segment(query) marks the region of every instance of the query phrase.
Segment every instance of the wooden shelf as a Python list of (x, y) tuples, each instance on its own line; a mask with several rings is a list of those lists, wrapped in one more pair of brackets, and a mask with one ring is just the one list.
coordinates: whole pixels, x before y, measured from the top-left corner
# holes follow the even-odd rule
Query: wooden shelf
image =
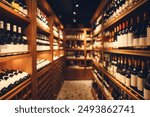
[(148, 1), (149, 0), (138, 0), (136, 4), (133, 5), (127, 9), (124, 10), (118, 17), (111, 20), (105, 23), (103, 29), (104, 31), (106, 29), (117, 22), (118, 21), (123, 18), (129, 14), (142, 5)]
[[(101, 85), (103, 85), (99, 80), (98, 78), (94, 76), (94, 78), (96, 81), (100, 89), (104, 96), (106, 100), (109, 100), (109, 98), (104, 90), (103, 91), (104, 87)], [(94, 74), (94, 73), (93, 72), (93, 74)]]
[(98, 98), (97, 98), (95, 90), (92, 88), (91, 89), (91, 90), (94, 100), (98, 100)]
[(150, 57), (150, 51), (142, 50), (130, 50), (116, 49), (109, 49), (111, 50), (103, 49), (105, 50), (100, 50), (102, 51), (110, 53), (121, 54), (131, 55), (140, 56)]
[(47, 72), (51, 67), (51, 62), (50, 64), (41, 69), (42, 70), (37, 71), (37, 73), (36, 77), (38, 78), (43, 74)]
[(69, 58), (69, 57), (65, 59), (70, 60), (76, 60), (76, 61), (80, 60), (84, 60), (84, 58)]
[(70, 50), (75, 51), (84, 51), (84, 47), (83, 49), (75, 48), (66, 48), (66, 51), (72, 51)]
[(7, 93), (0, 97), (0, 100), (9, 100), (13, 98), (14, 96), (15, 98), (15, 94), (16, 95), (29, 85), (31, 82), (31, 78), (30, 78), (26, 80), (17, 86), (15, 87)]
[(102, 67), (93, 62), (93, 64), (103, 72), (106, 76), (120, 88), (124, 91), (129, 95), (130, 95), (131, 98), (137, 100), (144, 100), (144, 97), (139, 94), (131, 88), (126, 86), (119, 81), (106, 70)]
[(22, 15), (17, 12), (16, 12), (10, 7), (1, 2), (0, 3), (0, 17), (6, 20), (10, 19), (8, 20), (11, 21), (12, 20), (16, 22), (16, 20), (18, 24), (18, 22), (23, 24), (24, 26), (24, 23), (29, 23), (30, 22), (30, 18), (28, 17), (26, 17)]
[(84, 39), (71, 38), (66, 38), (66, 41), (84, 41)]
[(37, 32), (40, 33), (48, 35), (50, 35), (50, 31), (45, 29), (41, 26), (38, 24), (37, 25)]
[(73, 69), (80, 70), (84, 70), (86, 68), (84, 67), (74, 66), (70, 66), (66, 68), (69, 69)]
[(36, 51), (39, 53), (51, 52), (51, 50), (43, 50), (41, 51)]
[(3, 57), (0, 57), (0, 63), (5, 62), (12, 60), (23, 58), (27, 57), (31, 57), (31, 56), (30, 52), (25, 53), (19, 54), (19, 53), (15, 55)]

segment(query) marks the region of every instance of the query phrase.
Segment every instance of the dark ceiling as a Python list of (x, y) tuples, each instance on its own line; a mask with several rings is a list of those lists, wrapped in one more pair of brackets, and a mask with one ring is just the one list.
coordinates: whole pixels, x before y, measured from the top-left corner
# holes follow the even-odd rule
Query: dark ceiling
[(59, 18), (60, 20), (64, 25), (71, 24), (72, 27), (76, 27), (79, 25), (77, 24), (82, 24), (86, 27), (89, 27), (90, 21), (93, 15), (101, 1), (102, 0), (47, 0), (50, 5), (56, 14)]

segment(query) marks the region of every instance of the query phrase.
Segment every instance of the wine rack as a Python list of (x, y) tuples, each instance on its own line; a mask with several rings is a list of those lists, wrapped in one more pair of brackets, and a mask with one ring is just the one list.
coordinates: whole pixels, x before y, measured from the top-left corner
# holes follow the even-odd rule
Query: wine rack
[[(64, 52), (63, 38), (64, 38), (63, 30), (63, 26), (54, 13), (51, 7), (47, 2), (46, 0), (42, 0), (32, 1), (25, 0), (25, 1), (27, 5), (28, 14), (26, 15), (22, 13), (4, 0), (3, 0), (1, 1), (0, 2), (0, 20), (6, 22), (17, 25), (18, 27), (22, 27), (23, 31), (25, 34), (27, 38), (28, 46), (28, 51), (22, 52), (20, 52), (0, 53), (0, 69), (8, 69), (6, 68), (17, 70), (24, 71), (30, 74), (31, 76), (30, 78), (24, 81), (18, 85), (16, 86), (5, 94), (1, 96), (0, 95), (0, 100), (10, 99), (15, 100), (22, 100), (45, 99), (56, 99), (56, 95), (58, 92), (63, 82), (64, 75), (63, 74), (65, 69), (63, 68), (65, 67)], [(39, 67), (41, 68), (39, 69), (38, 70), (36, 65), (37, 59), (43, 59), (49, 61)], [(55, 36), (56, 37), (58, 41), (58, 48), (55, 53), (55, 51), (53, 48), (53, 44)], [(53, 25), (55, 25), (57, 24), (58, 29), (58, 33), (57, 37), (53, 33)], [(39, 8), (41, 13), (39, 16), (42, 15), (44, 16), (40, 17), (42, 20), (41, 22), (37, 17), (37, 8)], [(37, 40), (37, 35), (39, 38), (39, 34), (42, 35), (42, 39)], [(57, 56), (57, 60), (53, 60), (55, 55)], [(46, 45), (46, 47), (41, 49), (42, 45)], [(43, 27), (41, 23), (45, 23)], [(48, 17), (52, 15), (54, 17)], [(37, 51), (37, 46), (41, 45), (39, 46)]]
[(41, 99), (56, 99), (56, 97), (60, 89), (63, 82), (64, 77), (64, 73), (63, 75), (65, 69), (64, 68), (65, 64), (64, 57), (62, 57), (58, 59), (49, 65), (47, 71), (41, 75), (38, 76), (38, 98)]
[[(126, 94), (128, 98), (125, 99), (142, 100), (145, 98), (140, 93), (125, 85), (113, 75), (112, 74), (109, 69), (105, 68), (106, 64), (106, 61), (110, 61), (106, 55), (106, 54), (117, 55), (122, 56), (139, 58), (145, 60), (150, 58), (149, 46), (145, 45), (138, 46), (136, 45), (129, 46), (121, 44), (115, 45), (115, 43), (111, 43), (114, 41), (113, 38), (115, 39), (116, 38), (114, 34), (117, 33), (114, 31), (122, 31), (127, 24), (127, 26), (129, 25), (125, 22), (129, 19), (131, 19), (135, 14), (135, 16), (139, 15), (139, 11), (143, 12), (147, 10), (150, 5), (149, 1), (147, 0), (142, 0), (134, 1), (131, 3), (126, 2), (128, 1), (124, 1), (129, 4), (123, 4), (127, 7), (125, 7), (116, 15), (111, 14), (117, 12), (115, 11), (110, 11), (113, 12), (109, 14), (110, 13), (106, 10), (110, 10), (112, 6), (108, 8), (108, 5), (112, 2), (110, 1), (105, 2), (107, 1), (102, 0), (102, 1), (94, 15), (91, 21), (91, 23), (93, 26), (93, 43), (94, 41), (93, 50), (93, 68), (98, 70), (101, 71), (103, 80), (104, 80), (106, 76), (108, 81), (109, 81), (117, 87), (118, 87), (118, 90), (123, 90), (120, 92), (124, 92)], [(105, 84), (104, 82), (100, 83), (100, 79), (95, 76), (94, 79), (97, 83), (101, 91), (100, 92), (105, 97), (101, 99), (105, 99), (110, 100), (109, 96), (106, 93), (104, 89)], [(117, 28), (115, 29), (116, 26), (118, 26), (118, 30)], [(108, 14), (108, 19), (106, 16)], [(119, 47), (114, 47), (114, 46), (118, 46)], [(121, 37), (119, 38), (123, 38), (125, 37)]]

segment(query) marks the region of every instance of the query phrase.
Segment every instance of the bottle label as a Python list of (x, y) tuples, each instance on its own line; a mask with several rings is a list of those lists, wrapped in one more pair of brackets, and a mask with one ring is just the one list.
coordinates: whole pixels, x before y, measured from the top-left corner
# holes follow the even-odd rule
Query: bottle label
[(13, 32), (17, 32), (17, 28), (16, 25), (13, 25)]
[(128, 33), (128, 44), (126, 45), (130, 46), (133, 46), (133, 33)]
[(148, 27), (147, 30), (147, 45), (150, 45), (150, 27)]
[(128, 46), (128, 34), (124, 34), (124, 46)]
[(150, 100), (150, 90), (144, 88), (144, 98), (148, 100)]
[(139, 91), (143, 91), (144, 87), (144, 82), (143, 78), (138, 77), (137, 80), (137, 88)]
[(4, 29), (4, 22), (2, 21), (0, 21), (0, 29)]
[(133, 44), (134, 46), (138, 46), (139, 44), (139, 38), (134, 38), (133, 40)]
[(18, 27), (18, 33), (21, 33), (21, 27)]
[(139, 45), (141, 46), (145, 46), (147, 42), (146, 43), (147, 39), (146, 38), (148, 37), (140, 37), (139, 40)]
[(10, 31), (10, 23), (7, 23), (6, 27), (7, 31)]
[(136, 87), (137, 87), (137, 75), (135, 75), (131, 74), (131, 86)]
[(126, 86), (130, 87), (131, 83), (131, 79), (130, 78), (126, 78)]

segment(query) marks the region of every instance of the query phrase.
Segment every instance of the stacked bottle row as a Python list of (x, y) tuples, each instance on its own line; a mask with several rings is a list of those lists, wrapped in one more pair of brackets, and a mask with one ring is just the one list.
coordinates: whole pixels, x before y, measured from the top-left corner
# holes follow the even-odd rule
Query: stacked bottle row
[(109, 54), (105, 53), (104, 55), (104, 59), (103, 64), (104, 68), (117, 79), (122, 83), (127, 86), (130, 87), (136, 91), (140, 94), (144, 96), (145, 99), (150, 99), (150, 72), (150, 62), (148, 58), (147, 59), (143, 59), (135, 57), (121, 55), (117, 55)]
[(79, 58), (84, 59), (84, 51), (67, 51), (66, 55), (67, 53), (67, 58)]
[(7, 55), (7, 53), (20, 52), (24, 52), (28, 51), (28, 43), (26, 35), (25, 35), (23, 30), (22, 32), (23, 27), (17, 26), (15, 24), (11, 24), (7, 22), (4, 23), (4, 21), (0, 21), (0, 52), (3, 53), (5, 54), (3, 55)]
[(37, 59), (37, 70), (41, 70), (42, 69), (51, 63), (51, 61), (44, 59)]
[(102, 52), (96, 51), (93, 52), (93, 57), (92, 58), (93, 62), (100, 65), (101, 66), (102, 66), (101, 62), (102, 64), (102, 56), (103, 56)]
[(79, 68), (80, 67), (85, 67), (84, 62), (85, 61), (80, 60), (82, 61), (76, 61), (70, 60), (72, 61), (67, 61), (67, 66), (71, 68), (71, 67), (75, 68), (75, 67)]
[(106, 7), (104, 11), (104, 23), (106, 23), (113, 19), (117, 18), (118, 16), (124, 12), (124, 13), (129, 10), (132, 6), (133, 8), (133, 5), (137, 4), (140, 0), (111, 0), (107, 6)]
[(121, 23), (110, 30), (109, 31), (105, 31), (105, 37), (106, 42), (104, 44), (104, 48), (115, 48), (128, 47), (143, 48), (147, 48), (145, 47), (150, 46), (150, 15), (148, 18), (148, 14), (149, 13), (145, 12), (141, 15), (139, 15), (134, 18), (131, 17), (131, 18)]
[(50, 46), (49, 37), (46, 36), (41, 34), (37, 34), (37, 41), (36, 39), (37, 43), (37, 51), (39, 51), (50, 50)]
[(99, 49), (103, 48), (103, 45), (101, 40), (94, 40), (93, 45), (93, 49)]
[(100, 15), (97, 19), (95, 23), (93, 34), (94, 35), (98, 34), (102, 29), (102, 15)]
[[(106, 99), (113, 100), (127, 100), (131, 98), (123, 91), (118, 87), (110, 80), (106, 76), (102, 77), (102, 73), (101, 71), (96, 69), (95, 67), (93, 70), (94, 77), (95, 77), (99, 80), (98, 84), (96, 80), (93, 85), (97, 87), (98, 87), (98, 88), (95, 89), (97, 89), (100, 87), (103, 87), (103, 89), (101, 89), (97, 90), (97, 92), (99, 95), (99, 92), (101, 93), (101, 95), (106, 95), (104, 96)], [(104, 92), (100, 91), (98, 90), (104, 90), (102, 91)], [(104, 94), (103, 94), (103, 93), (106, 93)]]
[(84, 40), (84, 34), (82, 33), (78, 33), (76, 34), (68, 34), (66, 35), (66, 39), (70, 39), (79, 40)]
[(28, 73), (17, 70), (7, 69), (3, 70), (1, 70), (0, 73), (0, 96), (1, 96), (5, 94), (12, 89), (27, 79), (31, 77), (30, 76)]
[(73, 40), (75, 41), (66, 41), (66, 48), (79, 49), (84, 49), (84, 42), (82, 41), (77, 41)]
[(59, 48), (59, 43), (58, 39), (54, 38), (53, 47), (54, 50), (58, 50)]
[(47, 19), (47, 16), (39, 9), (41, 8), (37, 8), (37, 24), (47, 30), (50, 31), (50, 25)]
[(2, 0), (3, 3), (7, 5), (13, 9), (15, 9), (13, 10), (24, 16), (27, 16), (28, 14), (27, 8), (27, 4), (26, 4), (25, 0)]
[[(56, 38), (59, 38), (59, 31), (54, 25), (53, 27), (53, 33)], [(62, 37), (61, 36), (61, 38), (62, 38)]]

